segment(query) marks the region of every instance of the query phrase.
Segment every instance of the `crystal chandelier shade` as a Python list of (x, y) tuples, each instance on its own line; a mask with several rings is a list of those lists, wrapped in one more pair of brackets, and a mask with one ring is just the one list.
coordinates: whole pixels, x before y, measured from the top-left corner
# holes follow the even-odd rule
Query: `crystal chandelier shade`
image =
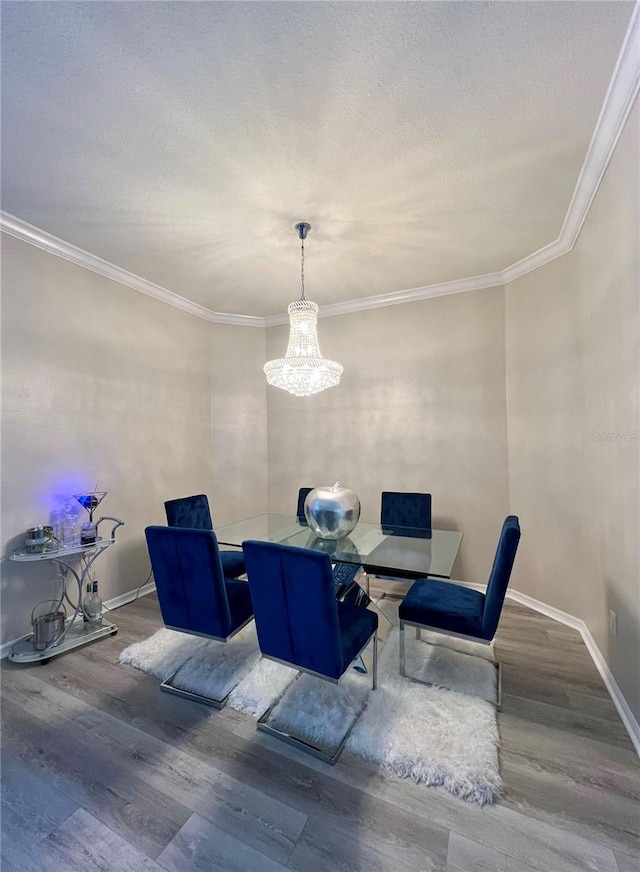
[(302, 242), (301, 251), (301, 299), (291, 302), (288, 307), (290, 330), (289, 339), (285, 357), (267, 362), (263, 368), (269, 384), (284, 390), (295, 396), (308, 396), (339, 384), (343, 368), (339, 363), (323, 358), (320, 352), (317, 335), (317, 321), (318, 307), (316, 303), (306, 300), (304, 294), (304, 240), (311, 227), (305, 223), (296, 224), (296, 230)]

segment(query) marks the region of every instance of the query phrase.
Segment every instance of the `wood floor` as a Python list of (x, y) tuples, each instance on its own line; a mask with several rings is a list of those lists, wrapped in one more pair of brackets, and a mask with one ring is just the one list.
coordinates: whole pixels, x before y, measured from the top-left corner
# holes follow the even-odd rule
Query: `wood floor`
[(414, 784), (347, 754), (332, 768), (255, 730), (255, 720), (227, 708), (220, 712), (158, 691), (158, 680), (116, 662), (123, 647), (150, 634), (161, 625), (156, 597), (151, 594), (110, 614), (120, 634), (50, 660), (48, 666), (2, 663), (2, 872), (74, 872), (78, 870), (269, 872), (288, 869), (304, 872), (429, 872), (436, 869), (451, 872), (637, 872), (640, 868), (640, 763), (578, 633), (510, 601), (506, 602), (495, 648), (503, 664), (503, 710), (499, 715), (501, 769), (506, 793), (496, 805), (483, 808), (453, 797), (443, 789)]

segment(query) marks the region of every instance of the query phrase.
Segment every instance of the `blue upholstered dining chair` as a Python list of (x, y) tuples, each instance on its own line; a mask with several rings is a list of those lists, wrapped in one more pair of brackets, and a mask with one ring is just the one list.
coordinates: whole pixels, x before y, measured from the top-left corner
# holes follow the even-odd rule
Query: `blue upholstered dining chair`
[[(253, 609), (248, 582), (224, 578), (217, 540), (213, 531), (177, 527), (147, 526), (145, 534), (163, 620), (168, 629), (225, 642), (231, 638), (253, 619)], [(222, 708), (226, 702), (226, 696), (222, 699), (215, 699), (176, 687), (172, 683), (173, 674), (160, 685), (162, 690)]]
[[(256, 629), (262, 656), (331, 682), (337, 683), (353, 661), (372, 643), (373, 649), (372, 688), (377, 688), (377, 639), (378, 615), (365, 608), (336, 600), (330, 556), (322, 552), (274, 543), (250, 540), (243, 543), (249, 583), (254, 609)], [(331, 763), (336, 763), (346, 740), (346, 734), (334, 752), (329, 753), (308, 742), (281, 731), (268, 723), (273, 706), (259, 720), (258, 727)]]
[(308, 526), (304, 510), (304, 505), (307, 495), (315, 488), (307, 487), (301, 487), (298, 493), (297, 510), (296, 508), (297, 519), (301, 525)]
[[(521, 534), (518, 517), (510, 515), (504, 521), (485, 593), (453, 583), (423, 578), (416, 580), (399, 606), (400, 660), (399, 674), (405, 677), (405, 626), (416, 627), (416, 635), (419, 639), (421, 629), (490, 645), (496, 633)], [(494, 660), (498, 675), (497, 686), (497, 708), (501, 706), (501, 665)]]
[(383, 528), (408, 528), (431, 529), (432, 516), (431, 512), (432, 502), (431, 494), (425, 493), (397, 492), (381, 492), (381, 524)]
[[(203, 494), (169, 500), (164, 503), (167, 520), (167, 524), (172, 527), (182, 527), (213, 531), (213, 525), (207, 496)], [(221, 550), (220, 555), (225, 578), (237, 578), (246, 573), (244, 557), (241, 551)]]
[[(411, 535), (408, 531), (412, 528), (418, 530), (431, 530), (432, 522), (432, 498), (430, 493), (408, 492), (390, 492), (386, 491), (381, 493), (381, 507), (380, 522), (384, 533), (392, 536), (397, 528), (398, 534), (404, 536)], [(369, 590), (369, 575), (375, 575), (386, 580), (398, 580), (415, 579), (417, 576), (415, 572), (395, 570), (393, 576), (386, 575), (381, 567), (370, 564), (364, 564), (364, 570), (367, 576), (367, 594)]]

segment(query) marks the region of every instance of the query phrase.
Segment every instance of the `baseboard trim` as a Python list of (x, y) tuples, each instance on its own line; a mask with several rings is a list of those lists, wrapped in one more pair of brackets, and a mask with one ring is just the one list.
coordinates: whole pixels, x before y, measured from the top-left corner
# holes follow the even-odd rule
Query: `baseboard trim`
[[(506, 597), (579, 632), (590, 655), (601, 677), (637, 753), (640, 758), (640, 727), (618, 685), (584, 620), (547, 604), (519, 591), (508, 588)], [(482, 592), (486, 592), (486, 585), (466, 582), (457, 580), (453, 582)]]
[(104, 603), (107, 609), (112, 610), (127, 604), (142, 596), (155, 592), (156, 586), (154, 582), (150, 582), (144, 585), (139, 589), (127, 592), (109, 600)]
[(29, 637), (32, 633), (27, 633), (8, 642), (3, 644), (0, 648), (0, 659), (3, 659), (8, 656), (11, 651), (12, 647), (19, 642)]
[[(129, 603), (142, 596), (152, 593), (156, 590), (156, 586), (154, 582), (150, 582), (137, 589), (125, 593), (104, 602), (105, 607), (110, 611), (118, 608)], [(28, 638), (32, 633), (26, 633), (0, 646), (0, 659), (6, 658), (10, 653), (13, 646), (18, 642)]]
[(516, 590), (510, 589), (507, 593), (507, 597), (578, 631), (581, 635), (587, 649), (601, 677), (637, 753), (640, 758), (640, 725), (633, 714), (612, 673), (584, 620), (548, 605)]
[[(579, 632), (612, 700), (639, 757), (640, 757), (640, 727), (586, 624), (582, 619), (544, 603), (530, 596), (510, 588), (507, 592), (507, 597)], [(133, 601), (139, 597), (155, 592), (156, 586), (153, 581), (138, 589), (127, 592), (104, 602), (107, 609), (114, 610)], [(31, 635), (26, 634), (0, 646), (0, 659), (5, 658), (10, 652), (13, 645)], [(457, 580), (456, 583), (481, 591), (486, 590), (486, 585), (472, 584)]]
[(507, 589), (507, 598), (512, 599), (528, 607), (580, 632), (587, 627), (585, 622), (575, 616), (558, 609), (518, 591), (513, 589)]

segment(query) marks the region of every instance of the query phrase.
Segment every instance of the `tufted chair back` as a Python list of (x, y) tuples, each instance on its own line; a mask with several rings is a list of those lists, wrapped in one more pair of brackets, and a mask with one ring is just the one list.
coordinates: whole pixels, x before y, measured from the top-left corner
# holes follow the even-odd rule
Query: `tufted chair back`
[(301, 487), (298, 492), (297, 513), (298, 521), (303, 525), (307, 526), (306, 515), (305, 517), (304, 505), (307, 495), (314, 489), (310, 487)]
[(207, 496), (202, 494), (164, 501), (168, 527), (185, 527), (193, 529), (214, 530)]
[(431, 529), (431, 494), (423, 493), (393, 492), (382, 492), (381, 505), (381, 526), (386, 527), (397, 527)]

